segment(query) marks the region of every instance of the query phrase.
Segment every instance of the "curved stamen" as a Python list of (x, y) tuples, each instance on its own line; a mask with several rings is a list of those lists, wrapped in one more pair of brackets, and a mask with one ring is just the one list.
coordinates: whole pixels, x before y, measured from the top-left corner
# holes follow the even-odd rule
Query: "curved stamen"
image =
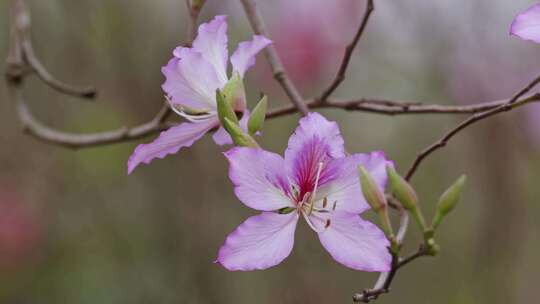
[(323, 162), (319, 162), (317, 171), (315, 183), (312, 198), (314, 199), (316, 198), (317, 190), (320, 177), (323, 165)]
[(324, 231), (326, 227), (321, 229), (316, 227), (314, 223), (311, 220), (308, 215), (304, 212), (302, 212), (302, 214), (308, 224), (315, 232), (320, 233), (324, 232)]
[[(187, 107), (183, 106), (173, 103), (171, 99), (167, 95), (165, 98), (171, 109), (177, 114), (181, 116), (187, 120), (191, 122), (198, 122), (212, 117), (216, 115), (216, 113), (212, 111), (208, 110), (187, 109)], [(193, 113), (187, 113), (191, 111)]]

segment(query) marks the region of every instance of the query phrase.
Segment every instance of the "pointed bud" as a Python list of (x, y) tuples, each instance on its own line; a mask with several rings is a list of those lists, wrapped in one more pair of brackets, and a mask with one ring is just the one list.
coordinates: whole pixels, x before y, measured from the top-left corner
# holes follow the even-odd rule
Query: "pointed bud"
[(224, 96), (220, 90), (216, 90), (216, 97), (218, 116), (220, 121), (223, 126), (225, 125), (225, 119), (227, 119), (231, 121), (231, 123), (238, 125), (239, 123), (238, 119), (230, 103), (227, 102)]
[(425, 222), (424, 217), (418, 205), (418, 198), (415, 191), (409, 183), (402, 177), (398, 174), (392, 166), (387, 165), (386, 169), (391, 190), (396, 199), (402, 204), (402, 206), (412, 214), (419, 228), (423, 231), (427, 228)]
[(368, 171), (366, 170), (364, 166), (359, 166), (359, 175), (362, 192), (365, 199), (371, 207), (378, 215), (381, 223), (381, 227), (385, 233), (385, 234), (390, 240), (394, 239), (393, 231), (392, 226), (389, 219), (387, 209), (387, 203), (386, 198), (384, 194)]
[(229, 119), (224, 117), (223, 126), (230, 135), (235, 145), (245, 147), (258, 147), (257, 143), (251, 136), (247, 134), (236, 124)]
[(435, 230), (440, 224), (445, 216), (453, 210), (459, 201), (466, 181), (466, 176), (462, 175), (459, 179), (442, 194), (439, 200), (437, 207), (436, 213), (434, 217), (432, 225)]
[(246, 108), (246, 96), (242, 78), (237, 71), (226, 84), (221, 92), (225, 100), (232, 106), (233, 110), (242, 111)]
[(404, 208), (408, 210), (412, 210), (416, 208), (418, 201), (416, 193), (410, 184), (402, 177), (398, 174), (392, 166), (387, 166), (386, 169), (391, 190), (395, 196), (402, 204)]
[(376, 212), (386, 207), (387, 203), (384, 193), (380, 190), (376, 183), (364, 166), (360, 166), (358, 170), (359, 172), (360, 182), (363, 195), (366, 200), (373, 210)]
[(262, 130), (264, 123), (266, 115), (267, 107), (267, 96), (263, 96), (252, 112), (248, 122), (248, 130), (250, 135), (255, 135), (258, 131)]

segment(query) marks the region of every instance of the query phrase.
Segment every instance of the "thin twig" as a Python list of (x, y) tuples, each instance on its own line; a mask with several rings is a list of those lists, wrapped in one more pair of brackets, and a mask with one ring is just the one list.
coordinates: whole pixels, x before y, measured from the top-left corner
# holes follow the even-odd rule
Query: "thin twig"
[[(502, 100), (492, 101), (469, 105), (458, 106), (431, 104), (424, 104), (417, 102), (394, 101), (382, 99), (370, 98), (364, 98), (357, 100), (347, 100), (329, 99), (323, 104), (319, 103), (316, 99), (305, 100), (305, 104), (311, 109), (324, 108), (336, 108), (348, 111), (357, 111), (364, 112), (387, 115), (424, 114), (472, 114), (482, 112), (496, 108), (508, 102), (508, 99)], [(296, 113), (297, 109), (293, 106), (287, 106), (268, 111), (267, 118), (273, 118), (289, 114)], [(536, 99), (531, 101), (540, 101)]]
[(391, 285), (398, 271), (403, 267), (413, 261), (421, 257), (429, 255), (424, 246), (420, 246), (417, 252), (405, 258), (397, 258), (394, 256), (390, 272), (381, 274), (381, 276), (377, 283), (375, 288), (371, 289), (367, 289), (362, 292), (353, 295), (353, 302), (358, 303), (368, 303), (372, 301), (377, 299), (380, 295), (388, 293), (390, 290)]
[[(66, 84), (52, 76), (45, 68), (35, 54), (32, 46), (30, 37), (31, 23), (30, 13), (24, 0), (14, 0), (11, 16), (11, 41), (7, 59), (7, 64), (5, 72), (7, 86), (11, 99), (16, 103), (19, 119), (26, 133), (38, 139), (48, 143), (70, 148), (82, 148), (123, 142), (142, 138), (159, 132), (171, 126), (166, 121), (172, 112), (169, 106), (166, 102), (153, 119), (148, 122), (132, 127), (123, 127), (116, 130), (84, 134), (79, 134), (62, 131), (51, 128), (44, 124), (34, 117), (22, 96), (22, 88), (25, 77), (32, 73), (36, 73), (41, 80), (52, 88), (64, 94), (88, 98), (95, 97), (95, 90), (91, 88), (79, 88)], [(195, 10), (190, 10), (191, 22), (196, 24), (201, 7)], [(191, 26), (188, 31), (188, 45), (196, 35), (196, 26)]]
[(533, 94), (533, 95), (523, 99), (519, 99), (526, 94), (540, 82), (540, 75), (525, 87), (515, 94), (511, 99), (497, 107), (489, 110), (472, 115), (448, 132), (437, 141), (426, 148), (419, 153), (408, 171), (407, 170), (406, 179), (410, 180), (424, 159), (437, 150), (444, 147), (450, 139), (451, 139), (461, 131), (473, 124), (487, 118), (500, 113), (509, 111), (534, 101), (538, 101), (540, 98), (540, 93)]
[(14, 0), (13, 7), (11, 13), (12, 22), (10, 51), (8, 57), (8, 69), (22, 70), (25, 70), (24, 76), (32, 71), (48, 86), (64, 94), (71, 95), (78, 97), (86, 98), (90, 100), (94, 98), (96, 94), (96, 90), (92, 87), (78, 87), (64, 83), (50, 74), (37, 57), (32, 46), (30, 34), (31, 28), (31, 18), (26, 4), (24, 0)]
[[(265, 48), (264, 52), (265, 52), (268, 62), (272, 70), (274, 77), (279, 83), (289, 98), (291, 102), (301, 114), (305, 115), (309, 112), (308, 108), (304, 103), (304, 99), (294, 84), (290, 79), (285, 70), (274, 45), (271, 44)], [(256, 34), (266, 36), (264, 37), (269, 37), (261, 14), (257, 8), (256, 0), (241, 0), (245, 12), (253, 30)]]
[(373, 0), (366, 0), (366, 6), (362, 20), (358, 29), (352, 41), (347, 46), (345, 50), (344, 55), (337, 74), (335, 78), (328, 88), (324, 91), (318, 101), (318, 102), (322, 103), (326, 102), (327, 98), (338, 88), (345, 78), (346, 72), (351, 60), (352, 55), (362, 36), (369, 21), (371, 15), (375, 8)]
[(96, 96), (97, 92), (95, 88), (90, 86), (84, 87), (79, 87), (68, 84), (56, 78), (48, 72), (48, 71), (39, 60), (35, 54), (30, 40), (24, 38), (22, 45), (24, 52), (24, 57), (27, 61), (29, 65), (40, 79), (46, 84), (50, 87), (64, 94), (73, 96), (78, 97), (86, 98), (88, 100), (92, 100)]

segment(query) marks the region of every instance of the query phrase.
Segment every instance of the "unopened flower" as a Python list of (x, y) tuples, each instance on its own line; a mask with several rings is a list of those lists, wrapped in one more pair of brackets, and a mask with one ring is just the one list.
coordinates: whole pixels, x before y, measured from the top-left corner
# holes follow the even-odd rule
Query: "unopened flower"
[(228, 236), (218, 255), (217, 262), (229, 270), (249, 270), (264, 269), (277, 265), (287, 257), (292, 250), (296, 225), (300, 217), (304, 218), (309, 226), (317, 233), (323, 246), (336, 261), (352, 269), (368, 271), (389, 271), (391, 262), (391, 257), (387, 248), (389, 244), (384, 234), (378, 227), (360, 218), (359, 214), (370, 208), (363, 196), (358, 180), (358, 167), (362, 164), (369, 172), (383, 190), (387, 179), (385, 169), (389, 162), (381, 151), (368, 154), (355, 154), (347, 156), (339, 129), (335, 122), (330, 122), (320, 115), (313, 112), (300, 120), (300, 125), (290, 138), (284, 158), (279, 155), (257, 148), (236, 147), (225, 153), (230, 163), (229, 175), (235, 186), (235, 195), (247, 206), (263, 213), (250, 217)]
[(537, 3), (529, 8), (525, 11), (517, 15), (514, 20), (511, 26), (510, 33), (523, 39), (533, 41), (540, 44), (540, 3)]
[[(165, 92), (173, 110), (189, 121), (173, 127), (161, 133), (159, 137), (151, 143), (138, 145), (128, 161), (128, 173), (132, 172), (140, 163), (149, 163), (156, 158), (163, 158), (167, 155), (178, 152), (181, 148), (190, 146), (207, 132), (221, 125), (217, 116), (216, 89), (222, 89), (231, 81), (241, 81), (245, 73), (255, 62), (255, 55), (272, 42), (263, 36), (255, 35), (251, 41), (241, 42), (230, 58), (233, 74), (230, 80), (227, 74), (228, 44), (226, 16), (216, 16), (212, 21), (200, 25), (197, 36), (193, 43), (193, 47), (177, 47), (173, 53), (174, 57), (161, 69), (167, 81), (161, 86)], [(213, 137), (214, 141), (220, 145), (232, 143), (230, 137), (221, 126)], [(247, 112), (243, 92), (240, 92), (234, 102), (233, 106), (236, 112)], [(247, 113), (244, 113), (241, 125), (247, 126)]]

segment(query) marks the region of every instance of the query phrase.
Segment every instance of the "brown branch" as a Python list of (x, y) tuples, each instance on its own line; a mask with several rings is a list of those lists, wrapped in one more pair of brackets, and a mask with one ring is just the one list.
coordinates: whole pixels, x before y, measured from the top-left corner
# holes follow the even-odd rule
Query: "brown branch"
[(344, 55), (337, 74), (335, 78), (328, 88), (323, 92), (318, 102), (322, 103), (326, 102), (327, 98), (338, 88), (340, 84), (344, 81), (346, 73), (348, 67), (353, 53), (364, 32), (367, 25), (370, 17), (375, 8), (373, 0), (366, 0), (366, 8), (359, 27), (352, 41), (347, 46), (345, 50)]
[[(43, 82), (52, 88), (64, 94), (87, 98), (95, 98), (96, 91), (92, 88), (79, 88), (67, 84), (57, 79), (50, 74), (36, 56), (32, 46), (30, 34), (31, 20), (29, 11), (24, 0), (14, 0), (11, 15), (11, 41), (7, 59), (7, 64), (5, 72), (6, 82), (10, 97), (17, 105), (17, 112), (20, 121), (26, 133), (45, 142), (69, 148), (82, 148), (123, 142), (142, 138), (159, 132), (172, 125), (165, 122), (172, 112), (166, 102), (153, 119), (148, 122), (132, 127), (123, 127), (116, 130), (85, 134), (71, 133), (50, 128), (33, 116), (22, 96), (22, 89), (25, 77), (35, 72)], [(195, 9), (190, 10), (191, 23), (196, 23), (203, 2), (199, 1), (200, 5)], [(189, 45), (196, 34), (196, 26), (190, 26), (188, 32)]]
[[(422, 104), (418, 102), (392, 101), (390, 100), (371, 98), (365, 98), (357, 100), (347, 100), (329, 99), (323, 105), (315, 99), (306, 100), (305, 103), (310, 109), (325, 108), (336, 108), (348, 111), (357, 111), (364, 112), (387, 115), (424, 114), (472, 114), (494, 109), (508, 102), (508, 99), (502, 100), (492, 101), (469, 105), (460, 106), (456, 106), (432, 104)], [(287, 106), (268, 111), (267, 118), (273, 118), (294, 113), (298, 110), (293, 106)], [(530, 101), (539, 101), (537, 98)]]
[(540, 93), (537, 93), (522, 99), (521, 98), (536, 86), (540, 81), (540, 76), (539, 76), (531, 82), (525, 87), (518, 92), (510, 99), (506, 102), (494, 108), (473, 115), (463, 121), (458, 125), (443, 136), (437, 141), (420, 152), (407, 172), (406, 179), (410, 180), (422, 162), (424, 160), (431, 154), (437, 150), (443, 148), (448, 142), (451, 139), (461, 131), (475, 123), (497, 114), (509, 111), (534, 101), (538, 101), (540, 98)]
[(358, 303), (368, 303), (372, 301), (377, 299), (380, 295), (388, 293), (390, 290), (391, 285), (396, 276), (397, 272), (403, 267), (413, 261), (421, 257), (429, 255), (425, 247), (421, 244), (417, 252), (405, 258), (393, 257), (392, 266), (391, 270), (387, 273), (380, 274), (384, 276), (384, 280), (379, 280), (375, 287), (372, 289), (367, 289), (362, 292), (353, 295), (353, 302)]
[[(304, 103), (304, 99), (294, 84), (290, 79), (285, 70), (274, 45), (272, 44), (267, 46), (264, 51), (275, 78), (281, 86), (289, 98), (291, 102), (299, 112), (305, 115), (309, 112), (308, 108)], [(241, 0), (245, 12), (253, 30), (256, 34), (266, 36), (264, 37), (269, 37), (268, 33), (264, 24), (262, 16), (258, 10), (255, 0)]]

